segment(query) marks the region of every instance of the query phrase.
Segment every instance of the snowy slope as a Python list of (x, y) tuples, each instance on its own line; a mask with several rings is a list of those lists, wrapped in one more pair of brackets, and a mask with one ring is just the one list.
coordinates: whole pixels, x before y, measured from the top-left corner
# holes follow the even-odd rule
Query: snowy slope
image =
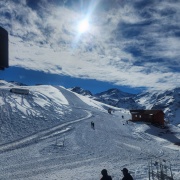
[(163, 91), (151, 91), (141, 94), (140, 95), (136, 97), (136, 101), (140, 106), (144, 106), (147, 109), (162, 109), (164, 112), (166, 116), (167, 117), (165, 117), (168, 122), (175, 125), (179, 125), (180, 123), (179, 114), (180, 116), (180, 88), (176, 88), (174, 89)]
[(75, 87), (73, 91), (77, 93), (82, 95), (87, 96), (97, 101), (101, 102), (117, 107), (127, 109), (162, 109), (165, 114), (165, 118), (166, 122), (176, 125), (180, 126), (180, 121), (179, 117), (180, 113), (180, 88), (177, 88), (164, 91), (149, 91), (139, 94), (136, 95), (120, 91), (121, 90), (115, 89), (110, 89), (106, 91), (93, 95), (89, 95), (88, 91), (81, 88), (78, 88), (81, 90), (77, 90), (79, 89)]
[[(1, 114), (0, 123), (1, 132), (0, 130), (0, 144), (7, 142), (32, 134), (37, 131), (38, 131), (54, 126), (58, 124), (62, 121), (64, 121), (64, 117), (71, 113), (71, 109), (68, 104), (68, 102), (60, 92), (56, 88), (48, 86), (28, 87), (30, 91), (30, 95), (21, 95), (12, 93), (9, 91), (11, 87), (10, 88), (6, 86), (0, 86), (0, 110)], [(48, 91), (45, 90), (48, 89)]]
[[(135, 180), (148, 180), (148, 162), (151, 160), (164, 160), (171, 163), (174, 180), (180, 180), (180, 148), (176, 145), (179, 141), (180, 135), (180, 129), (172, 125), (167, 129), (160, 129), (156, 127), (141, 123), (126, 122), (130, 117), (129, 111), (121, 108), (114, 108), (115, 112), (111, 115), (107, 113), (107, 108), (110, 106), (81, 95), (72, 92), (62, 87), (42, 86), (28, 86), (22, 88), (27, 88), (31, 91), (29, 95), (24, 95), (9, 93), (9, 89), (15, 85), (1, 81), (0, 91), (1, 117), (1, 129), (0, 136), (1, 140), (0, 151), (0, 179), (3, 180), (62, 180), (93, 180), (100, 179), (101, 175), (100, 172), (105, 167), (114, 180), (119, 180), (122, 176), (121, 169), (125, 167), (129, 169)], [(91, 129), (90, 122), (95, 121), (95, 129)]]

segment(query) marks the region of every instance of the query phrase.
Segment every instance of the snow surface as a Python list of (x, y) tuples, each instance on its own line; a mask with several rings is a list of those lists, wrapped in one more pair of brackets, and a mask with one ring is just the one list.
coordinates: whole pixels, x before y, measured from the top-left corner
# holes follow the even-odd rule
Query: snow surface
[[(0, 123), (0, 179), (4, 180), (92, 180), (101, 179), (100, 171), (105, 167), (114, 180), (118, 180), (122, 178), (121, 168), (127, 167), (135, 180), (148, 180), (148, 164), (150, 160), (165, 160), (171, 164), (174, 180), (180, 180), (180, 146), (174, 145), (180, 141), (180, 127), (172, 125), (167, 129), (163, 129), (140, 122), (136, 123), (126, 121), (132, 117), (127, 109), (115, 108), (111, 116), (107, 111), (109, 106), (72, 92), (62, 87), (42, 86), (31, 86), (25, 87), (30, 90), (30, 95), (21, 95), (8, 92), (13, 85), (5, 82), (1, 82), (0, 91), (0, 105), (1, 110)], [(95, 129), (91, 128), (90, 123), (93, 120), (95, 124)], [(22, 88), (20, 87), (13, 86), (17, 88)]]

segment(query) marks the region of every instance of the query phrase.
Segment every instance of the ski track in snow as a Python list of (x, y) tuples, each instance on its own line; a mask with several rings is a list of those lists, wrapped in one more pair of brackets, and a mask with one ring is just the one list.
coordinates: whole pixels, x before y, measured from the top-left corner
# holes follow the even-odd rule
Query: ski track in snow
[[(26, 144), (33, 143), (34, 141), (36, 142), (41, 139), (42, 139), (46, 138), (44, 137), (53, 133), (58, 131), (57, 130), (61, 129), (74, 123), (76, 123), (83, 120), (87, 119), (91, 117), (91, 113), (86, 110), (83, 110), (87, 112), (87, 116), (83, 118), (78, 119), (67, 123), (64, 123), (60, 125), (49, 129), (41, 132), (39, 132), (31, 136), (29, 136), (20, 140), (7, 144), (3, 145), (0, 146), (0, 152), (6, 151), (10, 150), (15, 149), (22, 146)], [(63, 130), (62, 132), (64, 132)]]

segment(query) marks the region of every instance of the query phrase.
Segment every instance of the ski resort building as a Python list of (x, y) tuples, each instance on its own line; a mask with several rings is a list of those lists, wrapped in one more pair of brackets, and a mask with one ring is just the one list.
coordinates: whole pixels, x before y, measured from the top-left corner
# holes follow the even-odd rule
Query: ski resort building
[(130, 112), (132, 116), (132, 121), (143, 121), (148, 122), (154, 124), (164, 125), (164, 112), (161, 110), (130, 110)]

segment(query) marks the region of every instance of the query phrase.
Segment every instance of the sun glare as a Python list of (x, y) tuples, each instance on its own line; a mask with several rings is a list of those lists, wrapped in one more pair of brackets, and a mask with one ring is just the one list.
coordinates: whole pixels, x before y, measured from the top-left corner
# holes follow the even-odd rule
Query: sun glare
[(79, 23), (78, 30), (80, 33), (83, 33), (87, 31), (89, 27), (89, 23), (87, 19), (84, 20)]

